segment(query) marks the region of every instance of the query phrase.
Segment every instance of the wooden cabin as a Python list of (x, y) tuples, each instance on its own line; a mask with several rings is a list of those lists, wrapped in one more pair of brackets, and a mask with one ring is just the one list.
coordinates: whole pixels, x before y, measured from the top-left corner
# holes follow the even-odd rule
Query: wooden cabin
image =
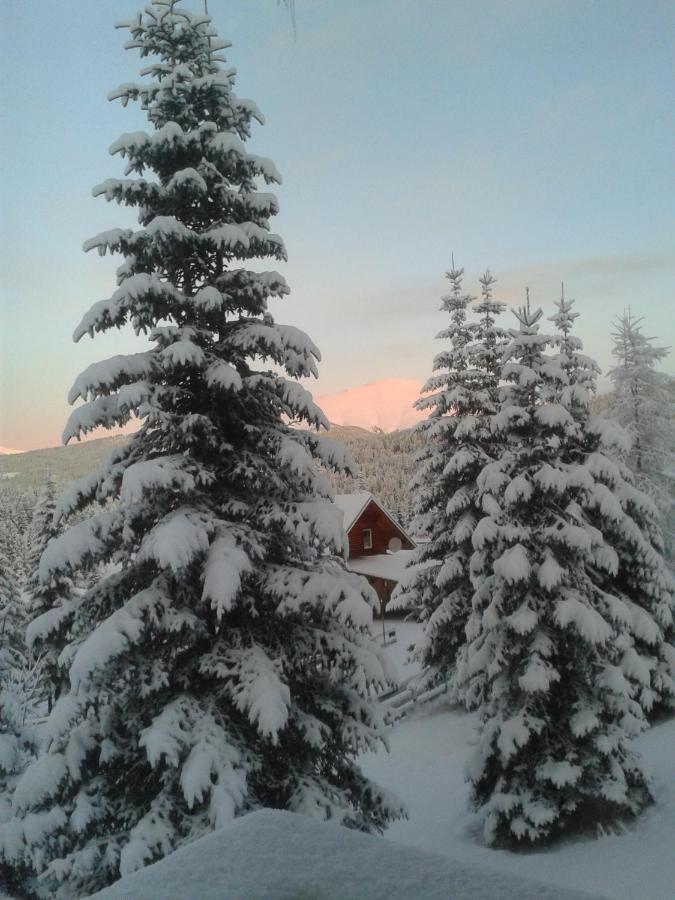
[(370, 492), (361, 491), (349, 494), (338, 494), (334, 502), (343, 511), (345, 529), (349, 543), (347, 566), (350, 570), (365, 576), (376, 592), (380, 601), (380, 610), (382, 617), (393, 590), (402, 577), (415, 545), (411, 538), (396, 519)]

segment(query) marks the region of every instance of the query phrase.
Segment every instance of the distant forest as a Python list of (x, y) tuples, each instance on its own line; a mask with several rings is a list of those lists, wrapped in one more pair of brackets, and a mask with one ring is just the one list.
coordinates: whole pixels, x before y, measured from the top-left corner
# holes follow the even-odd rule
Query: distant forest
[[(347, 493), (361, 489), (370, 491), (393, 513), (398, 516), (404, 526), (409, 524), (410, 497), (408, 483), (414, 469), (414, 455), (421, 445), (421, 437), (412, 429), (392, 432), (370, 431), (359, 427), (333, 425), (328, 435), (331, 439), (343, 442), (349, 450), (354, 461), (356, 476), (326, 472), (337, 493)], [(31, 507), (47, 471), (51, 472), (58, 492), (77, 479), (95, 471), (114, 447), (126, 442), (127, 436), (116, 436), (81, 443), (11, 455), (0, 456), (0, 488), (4, 492), (24, 494), (21, 505)], [(594, 399), (595, 412), (602, 413), (609, 405), (609, 395), (602, 395)]]
[[(333, 426), (328, 436), (346, 444), (354, 461), (357, 477), (327, 473), (336, 493), (346, 493), (362, 489), (371, 491), (392, 512), (407, 521), (409, 504), (408, 481), (411, 474), (414, 454), (420, 443), (420, 438), (411, 430), (388, 433), (372, 432), (353, 426)], [(115, 436), (71, 445), (4, 456), (0, 456), (0, 486), (4, 492), (26, 494), (22, 503), (31, 506), (47, 472), (51, 472), (58, 492), (79, 478), (95, 471), (114, 447), (127, 441), (126, 436)]]

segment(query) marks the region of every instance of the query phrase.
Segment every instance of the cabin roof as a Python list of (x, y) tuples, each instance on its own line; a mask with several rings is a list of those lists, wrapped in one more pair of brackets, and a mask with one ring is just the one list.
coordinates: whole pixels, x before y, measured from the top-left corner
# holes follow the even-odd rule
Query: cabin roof
[(382, 511), (400, 533), (414, 546), (415, 542), (405, 530), (400, 523), (374, 495), (367, 491), (359, 491), (348, 494), (336, 494), (334, 503), (343, 511), (345, 532), (349, 532), (371, 501)]
[(335, 503), (343, 512), (345, 531), (349, 531), (365, 508), (374, 497), (370, 492), (364, 491), (360, 491), (348, 494), (339, 494), (335, 495)]

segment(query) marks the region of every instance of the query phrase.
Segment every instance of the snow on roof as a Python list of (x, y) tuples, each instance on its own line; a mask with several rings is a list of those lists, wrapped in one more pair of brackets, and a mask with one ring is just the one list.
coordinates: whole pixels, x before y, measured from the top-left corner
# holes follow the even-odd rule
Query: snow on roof
[(363, 900), (449, 900), (549, 900), (589, 900), (591, 894), (569, 890), (471, 865), (294, 813), (265, 809), (240, 817), (229, 826), (209, 834), (181, 848), (163, 860), (126, 877), (93, 897), (103, 900), (175, 900), (182, 897), (203, 900), (250, 900), (254, 898), (282, 900), (292, 897), (320, 897), (324, 900), (343, 900), (349, 896)]
[(397, 529), (413, 544), (415, 543), (400, 523), (378, 499), (372, 493), (365, 491), (361, 491), (348, 494), (339, 494), (335, 495), (335, 504), (343, 511), (344, 519), (344, 526), (346, 533), (353, 526), (371, 499), (378, 507), (390, 520)]
[(381, 578), (392, 581), (398, 582), (402, 580), (406, 566), (415, 551), (402, 549), (395, 553), (378, 554), (356, 557), (347, 561), (347, 568), (356, 573), (367, 576)]
[(335, 495), (335, 504), (343, 511), (344, 517), (344, 527), (347, 532), (355, 522), (370, 500), (375, 498), (370, 492), (363, 491), (346, 494), (339, 494)]

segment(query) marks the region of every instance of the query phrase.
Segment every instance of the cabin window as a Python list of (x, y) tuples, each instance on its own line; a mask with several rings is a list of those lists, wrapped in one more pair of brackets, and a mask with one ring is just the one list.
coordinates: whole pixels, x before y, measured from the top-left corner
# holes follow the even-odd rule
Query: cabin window
[(363, 529), (363, 549), (372, 549), (373, 544), (372, 543), (372, 529)]

